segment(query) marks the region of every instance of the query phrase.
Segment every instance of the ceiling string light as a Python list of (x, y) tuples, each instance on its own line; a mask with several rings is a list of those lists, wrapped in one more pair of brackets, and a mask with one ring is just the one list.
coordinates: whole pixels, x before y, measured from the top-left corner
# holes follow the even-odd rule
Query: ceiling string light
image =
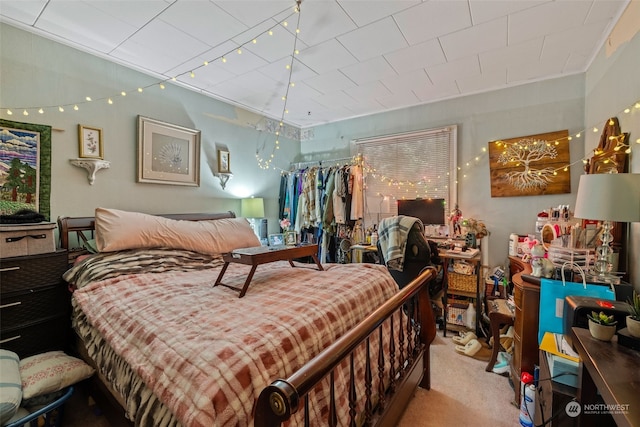
[[(293, 65), (297, 51), (297, 44), (300, 31), (299, 26), (301, 13), (300, 12), (301, 0), (297, 0), (294, 12), (297, 13), (297, 23), (294, 38), (293, 49), (286, 67), (288, 71), (288, 78), (285, 93), (281, 98), (283, 102), (281, 118), (276, 131), (276, 138), (271, 148), (270, 153), (265, 140), (261, 145), (258, 141), (255, 155), (258, 166), (263, 169), (269, 169), (275, 157), (276, 150), (279, 150), (280, 146), (279, 138), (282, 133), (284, 126), (284, 119), (288, 111), (287, 107), (289, 91), (295, 85), (292, 81)], [(286, 27), (288, 24), (286, 20), (281, 24)]]
[[(161, 80), (157, 80), (145, 86), (135, 88), (127, 91), (123, 90), (117, 95), (113, 95), (101, 97), (95, 97), (87, 96), (81, 101), (53, 105), (37, 106), (0, 107), (0, 111), (4, 110), (8, 116), (12, 116), (14, 110), (18, 111), (22, 110), (23, 115), (28, 115), (30, 110), (34, 110), (43, 115), (47, 109), (56, 110), (60, 113), (65, 112), (65, 108), (71, 108), (75, 111), (79, 110), (81, 105), (91, 102), (105, 102), (109, 105), (114, 105), (116, 96), (125, 97), (130, 92), (142, 93), (147, 89), (154, 87), (165, 89), (165, 83), (173, 81), (176, 82), (179, 77), (188, 76), (191, 78), (196, 78), (196, 71), (216, 61), (226, 63), (230, 55), (234, 53), (241, 54), (245, 45), (256, 44), (260, 36), (252, 35), (247, 41), (215, 58), (204, 62), (200, 65), (176, 75)], [(256, 24), (253, 28), (257, 28), (270, 20), (276, 20), (276, 23), (259, 35), (273, 36), (273, 30), (281, 25), (286, 27), (286, 20), (295, 15), (299, 9), (300, 0), (298, 1), (294, 11), (286, 17), (278, 21), (276, 17), (291, 9), (289, 7)], [(239, 37), (242, 33), (234, 36), (228, 40), (232, 40)], [(226, 41), (212, 48), (214, 48), (228, 42)], [(243, 33), (250, 31), (246, 29)]]

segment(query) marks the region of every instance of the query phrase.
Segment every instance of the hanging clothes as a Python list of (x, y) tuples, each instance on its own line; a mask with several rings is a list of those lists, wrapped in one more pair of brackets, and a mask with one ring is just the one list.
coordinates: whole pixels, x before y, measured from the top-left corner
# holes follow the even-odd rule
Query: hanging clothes
[[(351, 230), (357, 220), (363, 218), (363, 171), (361, 165), (349, 165), (325, 167), (321, 165), (298, 169), (283, 173), (280, 189), (279, 212), (280, 218), (289, 218), (295, 231), (301, 236), (307, 236), (308, 241), (318, 242), (320, 246), (320, 262), (335, 262), (337, 250), (336, 245), (346, 238), (350, 238)], [(337, 236), (339, 229), (341, 235)]]

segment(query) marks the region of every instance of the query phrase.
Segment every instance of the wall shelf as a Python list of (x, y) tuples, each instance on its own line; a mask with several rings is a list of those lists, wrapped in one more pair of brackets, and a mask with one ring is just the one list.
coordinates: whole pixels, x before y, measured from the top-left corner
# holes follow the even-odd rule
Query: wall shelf
[(93, 185), (95, 178), (96, 173), (100, 170), (110, 168), (110, 162), (102, 159), (80, 158), (70, 159), (71, 164), (77, 167), (83, 168), (87, 170), (87, 177), (90, 185)]

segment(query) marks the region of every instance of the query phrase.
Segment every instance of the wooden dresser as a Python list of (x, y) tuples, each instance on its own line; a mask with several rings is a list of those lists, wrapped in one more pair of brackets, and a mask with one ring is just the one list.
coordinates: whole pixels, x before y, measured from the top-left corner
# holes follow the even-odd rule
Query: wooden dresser
[(70, 294), (61, 276), (68, 267), (68, 256), (66, 250), (40, 254), (5, 258), (0, 258), (0, 314), (2, 321), (0, 331), (0, 348), (16, 352), (21, 358), (51, 350), (66, 350), (70, 334)]
[(523, 371), (533, 373), (534, 365), (538, 365), (538, 355), (539, 351), (537, 338), (538, 332), (540, 286), (523, 280), (522, 274), (531, 274), (532, 270), (529, 263), (523, 262), (520, 258), (509, 256), (510, 270), (513, 289), (515, 308), (514, 335), (514, 349), (511, 364), (511, 379), (514, 385), (515, 399), (514, 403), (519, 406), (520, 400), (520, 376)]

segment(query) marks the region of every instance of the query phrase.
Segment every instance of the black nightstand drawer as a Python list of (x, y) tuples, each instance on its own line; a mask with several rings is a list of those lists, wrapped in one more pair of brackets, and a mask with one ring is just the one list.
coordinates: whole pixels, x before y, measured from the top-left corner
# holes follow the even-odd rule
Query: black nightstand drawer
[(48, 351), (57, 350), (66, 350), (66, 346), (70, 332), (70, 321), (69, 316), (62, 316), (57, 318), (15, 329), (3, 329), (0, 332), (0, 348), (6, 349), (15, 352), (21, 358)]
[(0, 281), (2, 293), (12, 292), (46, 286), (61, 283), (62, 279), (61, 277), (68, 267), (67, 251), (60, 251), (44, 254), (11, 258), (4, 258), (0, 259)]
[(8, 296), (2, 295), (0, 302), (0, 315), (3, 330), (15, 328), (32, 323), (34, 323), (63, 314), (69, 313), (68, 307), (70, 306), (70, 294), (64, 283), (44, 288), (37, 288), (21, 293)]

